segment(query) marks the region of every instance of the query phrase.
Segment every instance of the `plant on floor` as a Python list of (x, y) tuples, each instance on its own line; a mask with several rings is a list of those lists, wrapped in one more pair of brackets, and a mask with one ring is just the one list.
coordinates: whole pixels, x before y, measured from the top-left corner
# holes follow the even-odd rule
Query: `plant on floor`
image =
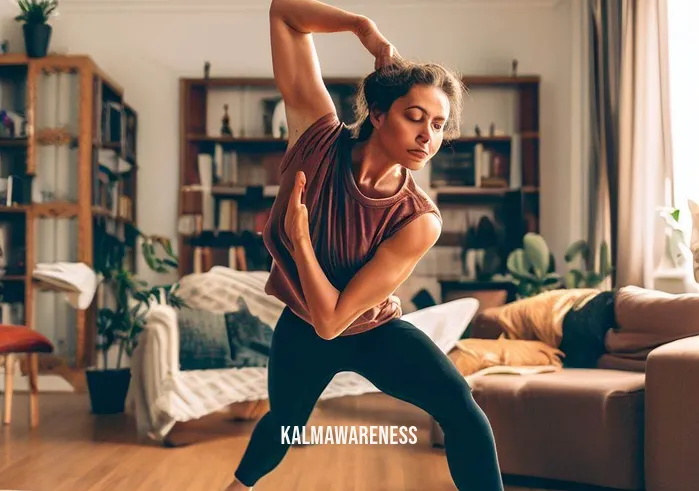
[[(120, 370), (124, 355), (131, 356), (136, 346), (139, 334), (143, 328), (148, 307), (153, 303), (162, 303), (180, 308), (185, 304), (177, 294), (178, 283), (150, 286), (144, 281), (139, 279), (124, 266), (123, 246), (119, 240), (111, 237), (105, 240), (111, 242), (115, 249), (103, 248), (104, 255), (97, 272), (103, 276), (103, 282), (113, 293), (113, 306), (104, 306), (99, 309), (97, 316), (98, 339), (97, 350), (103, 357), (103, 368), (109, 369), (108, 352), (114, 346), (118, 346), (118, 353), (115, 368)], [(167, 273), (178, 267), (177, 258), (173, 251), (170, 240), (163, 237), (146, 235), (134, 228), (135, 232), (141, 240), (141, 251), (145, 262), (152, 271), (159, 273)]]
[[(100, 289), (107, 289), (105, 304), (98, 309), (96, 321), (97, 327), (97, 351), (102, 357), (102, 368), (87, 370), (87, 378), (93, 414), (122, 413), (130, 379), (130, 369), (121, 367), (124, 356), (131, 357), (138, 342), (138, 338), (145, 325), (147, 313), (152, 303), (161, 303), (177, 307), (185, 306), (183, 300), (177, 295), (178, 283), (150, 286), (144, 281), (139, 279), (124, 265), (128, 245), (141, 241), (140, 250), (149, 269), (158, 273), (166, 273), (179, 267), (169, 239), (162, 237), (145, 235), (135, 227), (127, 225), (127, 239), (122, 240), (100, 229), (96, 235), (101, 238), (95, 248), (95, 270), (103, 279)], [(109, 355), (113, 347), (117, 347), (115, 368), (110, 368)]]
[(18, 5), (20, 9), (21, 13), (16, 16), (15, 21), (23, 23), (23, 31), (26, 51), (28, 56), (34, 58), (43, 57), (47, 54), (52, 32), (52, 27), (48, 24), (49, 18), (58, 14), (57, 10), (58, 4), (58, 0), (18, 0)]

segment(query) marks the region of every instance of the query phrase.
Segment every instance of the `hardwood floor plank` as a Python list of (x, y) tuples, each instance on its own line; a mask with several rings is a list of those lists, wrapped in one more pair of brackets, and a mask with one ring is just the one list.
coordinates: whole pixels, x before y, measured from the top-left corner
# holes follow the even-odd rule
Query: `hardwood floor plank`
[[(186, 446), (170, 448), (136, 438), (135, 425), (128, 415), (98, 416), (90, 414), (88, 395), (84, 394), (41, 394), (39, 428), (29, 428), (27, 395), (15, 393), (13, 425), (2, 429), (0, 436), (0, 488), (33, 491), (220, 491), (229, 483), (246, 447), (254, 422), (227, 421), (225, 412), (177, 426), (172, 435), (174, 441), (191, 443)], [(444, 450), (432, 448), (429, 442), (429, 416), (415, 407), (382, 394), (370, 394), (319, 402), (309, 421), (309, 426), (417, 426), (417, 443), (413, 445), (322, 445), (292, 446), (281, 464), (258, 483), (254, 491), (452, 491), (456, 489), (450, 477)], [(530, 491), (512, 488), (507, 491)]]

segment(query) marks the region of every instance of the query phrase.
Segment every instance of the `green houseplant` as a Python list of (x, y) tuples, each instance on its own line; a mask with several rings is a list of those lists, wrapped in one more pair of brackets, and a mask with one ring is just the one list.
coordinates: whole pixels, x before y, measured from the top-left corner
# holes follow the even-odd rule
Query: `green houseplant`
[[(598, 288), (613, 271), (608, 245), (605, 241), (600, 245), (599, 254), (599, 269), (595, 268), (596, 258), (585, 240), (576, 241), (567, 248), (564, 258), (570, 269), (563, 275), (556, 272), (555, 259), (543, 237), (535, 233), (527, 233), (523, 239), (523, 248), (516, 249), (509, 254), (507, 261), (507, 270), (517, 288), (518, 298), (530, 297), (546, 291), (562, 288)], [(573, 267), (577, 260), (581, 267)]]
[(533, 296), (546, 291), (559, 288), (561, 280), (561, 276), (555, 272), (555, 261), (543, 237), (534, 233), (526, 233), (523, 239), (523, 248), (516, 249), (509, 254), (507, 261), (507, 269), (518, 289), (518, 297), (523, 298)]
[[(97, 341), (96, 348), (101, 357), (101, 367), (88, 369), (86, 373), (92, 411), (96, 414), (110, 414), (123, 412), (125, 400), (130, 380), (130, 368), (122, 366), (125, 356), (130, 357), (137, 344), (139, 335), (145, 326), (147, 309), (151, 303), (166, 303), (180, 308), (184, 303), (177, 295), (178, 283), (162, 285), (150, 286), (144, 281), (139, 279), (124, 266), (124, 254), (126, 247), (122, 241), (108, 234), (100, 234), (101, 240), (96, 252), (95, 270), (103, 277), (102, 288), (108, 288), (111, 294), (111, 301), (98, 309), (96, 321), (97, 327)], [(164, 273), (177, 268), (178, 263), (169, 240), (161, 237), (143, 235), (139, 230), (134, 228), (130, 231), (142, 240), (141, 252), (148, 267), (155, 272)], [(109, 353), (116, 347), (116, 360), (113, 367), (109, 360)]]
[(52, 31), (52, 27), (48, 22), (49, 18), (57, 14), (58, 0), (18, 0), (18, 5), (20, 9), (21, 13), (15, 17), (15, 20), (23, 23), (23, 30), (26, 52), (29, 57), (34, 58), (38, 58), (46, 56), (50, 42)]

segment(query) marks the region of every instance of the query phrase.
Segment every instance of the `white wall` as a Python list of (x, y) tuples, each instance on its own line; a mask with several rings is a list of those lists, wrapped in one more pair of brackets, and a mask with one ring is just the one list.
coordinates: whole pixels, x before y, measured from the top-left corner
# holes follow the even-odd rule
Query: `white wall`
[[(267, 18), (268, 0), (62, 0), (59, 17), (54, 20), (53, 50), (89, 54), (125, 88), (127, 98), (140, 114), (139, 155), (140, 173), (138, 221), (145, 231), (175, 237), (178, 175), (178, 76), (201, 76), (204, 60), (212, 61), (212, 76), (272, 76)], [(569, 0), (475, 0), (429, 1), (374, 0), (369, 2), (346, 0), (333, 3), (370, 16), (405, 57), (443, 62), (467, 74), (508, 74), (512, 58), (519, 59), (519, 73), (541, 75), (542, 196), (541, 201), (542, 231), (557, 255), (561, 257), (566, 244), (579, 237), (579, 228), (570, 218), (580, 216), (580, 197), (571, 191), (571, 180), (579, 175), (575, 142), (577, 127), (572, 77), (576, 66), (578, 10)], [(371, 70), (372, 60), (354, 37), (348, 34), (317, 35), (316, 43), (324, 73), (329, 76), (360, 76)], [(12, 52), (23, 50), (20, 27), (10, 19), (15, 12), (9, 2), (1, 2), (2, 37), (10, 40)]]
[[(175, 237), (178, 181), (178, 77), (201, 76), (204, 60), (212, 61), (212, 76), (272, 76), (267, 18), (268, 0), (61, 0), (60, 16), (53, 20), (54, 32), (52, 50), (89, 55), (125, 88), (127, 98), (140, 115), (139, 153), (140, 173), (138, 220), (144, 231)], [(541, 93), (542, 231), (557, 257), (561, 257), (567, 244), (581, 236), (584, 192), (578, 182), (583, 168), (579, 118), (585, 101), (580, 95), (582, 14), (579, 2), (567, 0), (414, 0), (330, 1), (334, 4), (370, 16), (405, 57), (444, 63), (466, 74), (503, 74), (509, 72), (511, 59), (518, 58), (520, 74), (539, 74), (542, 79)], [(316, 44), (325, 76), (361, 76), (372, 69), (372, 60), (354, 37), (348, 34), (316, 35)], [(0, 2), (0, 37), (10, 41), (10, 51), (23, 51), (20, 26), (12, 20), (16, 12), (11, 2)], [(144, 279), (161, 281), (142, 268)], [(45, 387), (66, 388), (59, 382)]]

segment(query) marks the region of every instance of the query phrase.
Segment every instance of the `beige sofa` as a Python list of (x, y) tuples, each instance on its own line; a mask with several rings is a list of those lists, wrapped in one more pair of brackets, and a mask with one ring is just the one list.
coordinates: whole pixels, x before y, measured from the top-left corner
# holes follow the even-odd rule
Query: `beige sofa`
[[(508, 481), (532, 487), (550, 489), (582, 489), (574, 484), (579, 483), (613, 489), (659, 491), (694, 491), (699, 489), (699, 336), (691, 336), (665, 343), (651, 350), (647, 357), (644, 371), (602, 368), (565, 368), (557, 372), (532, 375), (490, 375), (474, 379), (471, 383), (475, 399), (487, 415), (493, 427), (502, 471)], [(433, 445), (443, 445), (443, 432), (433, 419), (431, 431)], [(476, 321), (471, 337), (494, 338), (500, 333), (480, 330)], [(699, 310), (693, 319), (699, 319)]]

